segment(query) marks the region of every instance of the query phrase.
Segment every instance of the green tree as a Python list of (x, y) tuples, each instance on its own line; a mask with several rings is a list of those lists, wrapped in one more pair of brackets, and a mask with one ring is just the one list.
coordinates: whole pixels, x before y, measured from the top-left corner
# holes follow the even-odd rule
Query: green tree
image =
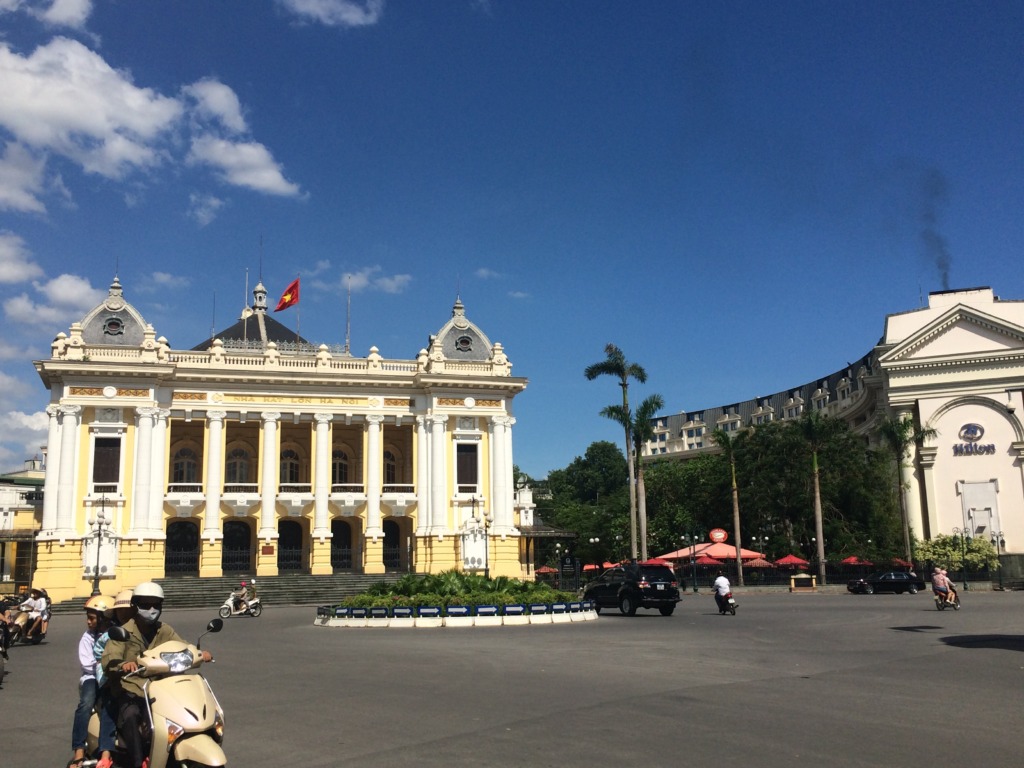
[(819, 453), (832, 437), (845, 426), (844, 422), (828, 416), (823, 416), (817, 411), (805, 411), (798, 422), (800, 433), (810, 449), (811, 455), (814, 511), (819, 577), (819, 583), (826, 584), (825, 567), (824, 536), (819, 464)]
[(965, 541), (959, 536), (941, 534), (928, 541), (920, 541), (916, 543), (916, 553), (919, 559), (950, 570), (961, 571), (965, 568), (976, 571), (986, 568), (998, 568), (1000, 564), (997, 551), (988, 539), (983, 537), (973, 537)]
[[(615, 345), (610, 343), (605, 346), (606, 360), (587, 366), (584, 373), (588, 380), (593, 380), (599, 376), (608, 375), (618, 378), (622, 393), (622, 408), (627, 417), (630, 412), (628, 395), (629, 379), (634, 379), (640, 383), (645, 383), (647, 378), (646, 369), (635, 363), (631, 363), (626, 360), (623, 352)], [(634, 559), (637, 555), (637, 517), (636, 494), (633, 457), (634, 453), (629, 426), (624, 426), (630, 505), (630, 528), (631, 554)]]
[(896, 490), (903, 528), (904, 546), (904, 557), (909, 561), (913, 561), (912, 536), (905, 496), (909, 481), (904, 481), (904, 470), (909, 468), (905, 462), (909, 450), (912, 445), (920, 445), (926, 440), (934, 438), (938, 433), (935, 429), (928, 427), (918, 427), (912, 415), (906, 414), (899, 418), (887, 417), (880, 423), (877, 431), (892, 452), (896, 462)]
[(723, 456), (730, 466), (730, 483), (733, 517), (735, 560), (739, 586), (744, 586), (744, 579), (742, 567), (740, 513), (738, 489), (736, 475), (735, 445), (739, 438), (730, 436), (725, 430), (718, 428), (710, 434), (711, 440), (721, 448)]

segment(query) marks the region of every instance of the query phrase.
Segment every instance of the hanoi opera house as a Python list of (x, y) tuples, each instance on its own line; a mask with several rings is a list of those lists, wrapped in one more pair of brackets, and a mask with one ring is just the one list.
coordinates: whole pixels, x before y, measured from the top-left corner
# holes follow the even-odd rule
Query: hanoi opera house
[[(513, 399), (526, 388), (527, 379), (514, 377), (503, 348), (468, 319), (461, 301), (414, 359), (384, 359), (373, 346), (365, 358), (352, 356), (346, 348), (311, 345), (267, 313), (266, 290), (259, 284), (241, 320), (189, 350), (175, 349), (129, 304), (116, 277), (104, 301), (53, 341), (51, 356), (34, 364), (51, 397), (42, 500), (15, 513), (14, 532), (19, 560), (26, 545), (31, 546), (30, 580), (45, 585), (54, 601), (89, 594), (98, 569), (105, 594), (153, 577), (248, 575), (469, 571), (532, 579), (537, 537), (553, 533), (534, 519), (531, 492), (513, 484)], [(878, 444), (877, 426), (884, 416), (906, 416), (938, 433), (907, 456), (902, 478), (913, 534), (924, 539), (961, 530), (998, 541), (1006, 571), (1019, 573), (1024, 554), (1024, 302), (999, 300), (989, 288), (931, 293), (926, 307), (886, 316), (883, 336), (870, 352), (838, 372), (774, 395), (656, 418), (654, 438), (641, 447), (645, 461), (690, 457), (713, 448), (709, 433), (719, 427), (731, 431), (798, 416), (811, 409), (846, 420), (868, 445)], [(6, 579), (13, 558), (7, 549)]]
[[(97, 566), (106, 594), (147, 579), (179, 574), (209, 576), (237, 573), (271, 576), (288, 572), (381, 574), (390, 571), (438, 572), (455, 568), (530, 578), (532, 505), (528, 488), (516, 495), (513, 488), (512, 401), (528, 382), (516, 377), (500, 343), (491, 343), (456, 300), (450, 319), (413, 360), (384, 359), (374, 346), (365, 358), (307, 343), (267, 313), (266, 291), (261, 282), (239, 322), (191, 350), (173, 350), (126, 300), (116, 277), (104, 301), (53, 341), (51, 357), (34, 363), (50, 395), (47, 461), (32, 583), (44, 583), (54, 600), (89, 594)], [(108, 517), (107, 536), (96, 520)]]

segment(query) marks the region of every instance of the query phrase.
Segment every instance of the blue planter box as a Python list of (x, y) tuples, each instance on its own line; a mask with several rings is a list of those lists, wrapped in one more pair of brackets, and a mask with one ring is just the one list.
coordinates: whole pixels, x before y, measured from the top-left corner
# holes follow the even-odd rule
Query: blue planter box
[(369, 608), (369, 618), (388, 618), (388, 608), (381, 606), (377, 606)]
[(503, 615), (514, 615), (516, 616), (523, 615), (526, 613), (526, 605), (505, 605), (503, 609)]
[(583, 611), (588, 611), (594, 609), (594, 601), (588, 600), (581, 603)]
[(339, 618), (346, 618), (352, 616), (352, 609), (347, 607), (339, 606), (334, 607), (334, 617)]
[(476, 607), (476, 615), (481, 616), (498, 616), (498, 606), (494, 605), (480, 605)]
[(553, 603), (551, 606), (551, 613), (564, 613), (568, 611), (568, 603)]
[(549, 606), (546, 604), (531, 604), (529, 608), (531, 614), (546, 614), (549, 610)]
[(436, 618), (441, 616), (441, 608), (436, 606), (420, 606), (417, 610), (417, 615), (421, 617), (432, 618)]
[(317, 606), (316, 613), (317, 617), (331, 616), (331, 606), (321, 605), (323, 606)]
[(569, 604), (569, 612), (579, 612), (583, 610), (583, 606), (582, 602), (573, 602)]
[(397, 618), (411, 618), (413, 615), (413, 609), (410, 607), (396, 607), (392, 609), (392, 617)]
[(352, 608), (350, 615), (353, 618), (365, 618), (367, 615), (367, 608)]
[(451, 605), (446, 608), (446, 615), (451, 616), (458, 616), (460, 617), (472, 615), (472, 608), (469, 606), (461, 606)]

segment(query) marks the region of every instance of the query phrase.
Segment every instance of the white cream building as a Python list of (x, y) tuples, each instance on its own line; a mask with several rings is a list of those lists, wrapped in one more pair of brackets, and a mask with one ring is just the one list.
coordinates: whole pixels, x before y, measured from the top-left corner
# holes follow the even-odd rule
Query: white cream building
[(921, 539), (960, 530), (998, 542), (1006, 572), (1020, 575), (1024, 554), (1024, 413), (1024, 302), (999, 300), (988, 287), (931, 293), (926, 307), (887, 316), (883, 335), (874, 349), (847, 368), (789, 390), (737, 403), (656, 418), (654, 438), (643, 447), (645, 460), (674, 455), (680, 458), (713, 448), (709, 433), (719, 427), (731, 431), (778, 419), (796, 419), (807, 408), (843, 418), (871, 444), (878, 444), (877, 425), (885, 416), (912, 416), (917, 425), (936, 429), (936, 436), (914, 451), (904, 470), (905, 497), (913, 531)]
[(126, 300), (116, 277), (105, 300), (53, 342), (51, 356), (34, 364), (50, 395), (47, 465), (34, 576), (56, 600), (89, 594), (98, 567), (104, 591), (179, 572), (211, 577), (238, 571), (268, 576), (297, 570), (305, 573), (476, 570), (517, 577), (529, 574), (531, 552), (518, 525), (530, 523), (530, 509), (518, 509), (513, 486), (513, 398), (526, 387), (526, 379), (516, 377), (500, 343), (491, 343), (456, 301), (450, 318), (414, 359), (385, 359), (374, 346), (365, 358), (352, 357), (346, 350), (308, 344), (267, 314), (266, 290), (258, 284), (252, 305), (237, 324), (190, 350), (174, 349)]

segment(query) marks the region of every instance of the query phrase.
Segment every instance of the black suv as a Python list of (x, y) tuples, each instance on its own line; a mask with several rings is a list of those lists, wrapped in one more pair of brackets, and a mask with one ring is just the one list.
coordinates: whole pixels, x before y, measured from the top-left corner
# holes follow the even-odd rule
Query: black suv
[(671, 616), (680, 597), (678, 582), (671, 568), (664, 565), (651, 565), (628, 563), (607, 570), (584, 588), (583, 600), (592, 600), (598, 613), (604, 608), (618, 608), (623, 615), (633, 616), (638, 608), (657, 608), (663, 616)]

